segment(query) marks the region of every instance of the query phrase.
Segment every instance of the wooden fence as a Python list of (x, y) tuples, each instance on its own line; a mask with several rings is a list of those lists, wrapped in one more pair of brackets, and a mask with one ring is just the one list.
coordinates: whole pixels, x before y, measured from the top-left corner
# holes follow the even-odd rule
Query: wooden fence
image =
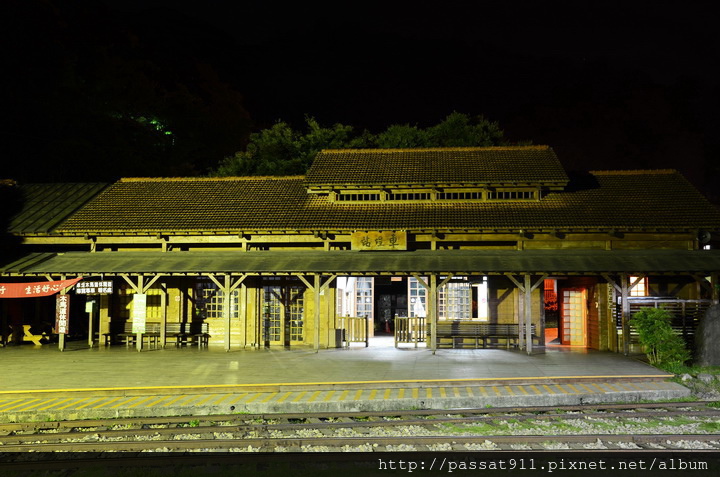
[(400, 317), (396, 316), (394, 322), (394, 335), (395, 347), (397, 348), (399, 343), (410, 343), (417, 347), (419, 343), (426, 343), (426, 318), (422, 317)]
[(339, 317), (339, 326), (342, 331), (342, 340), (345, 347), (349, 347), (350, 343), (364, 343), (366, 348), (368, 347), (369, 327), (369, 319), (364, 317)]

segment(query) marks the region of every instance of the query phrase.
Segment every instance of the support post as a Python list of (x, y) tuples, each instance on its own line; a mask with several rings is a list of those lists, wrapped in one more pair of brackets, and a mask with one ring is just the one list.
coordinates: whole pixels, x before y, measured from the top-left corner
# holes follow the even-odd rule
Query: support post
[(430, 319), (431, 333), (431, 349), (433, 354), (436, 354), (437, 321), (437, 274), (431, 274), (429, 278), (430, 284), (430, 294), (428, 302), (428, 315)]
[[(88, 314), (88, 344), (91, 349), (94, 344), (94, 334), (93, 323), (95, 314), (96, 304), (94, 297), (89, 303), (91, 305)], [(87, 306), (88, 301), (85, 305)]]
[(531, 325), (532, 321), (531, 304), (531, 295), (532, 291), (531, 276), (528, 274), (524, 274), (524, 303), (525, 325), (526, 351), (529, 356), (532, 352), (532, 338)]
[(620, 278), (621, 283), (620, 287), (621, 291), (622, 309), (621, 320), (623, 340), (623, 352), (625, 356), (629, 355), (629, 347), (630, 343), (629, 336), (630, 330), (629, 323), (630, 305), (628, 300), (629, 296), (628, 275), (625, 273), (621, 273)]
[[(144, 277), (143, 275), (139, 275), (138, 280), (138, 285), (136, 289), (136, 292), (142, 294), (145, 292), (144, 283)], [(142, 333), (137, 332), (139, 333), (136, 333), (136, 348), (139, 353), (142, 349)]]
[(164, 348), (166, 344), (166, 337), (167, 315), (167, 303), (168, 291), (166, 283), (161, 283), (161, 317), (160, 340), (161, 346)]
[(225, 344), (226, 352), (230, 351), (231, 322), (231, 305), (232, 299), (231, 278), (229, 274), (224, 275), (224, 286), (222, 291), (223, 295), (223, 312), (225, 319)]
[(319, 350), (320, 330), (320, 292), (321, 290), (320, 275), (315, 273), (314, 278), (314, 282), (313, 284), (315, 304), (314, 310), (315, 342), (315, 350), (316, 354)]

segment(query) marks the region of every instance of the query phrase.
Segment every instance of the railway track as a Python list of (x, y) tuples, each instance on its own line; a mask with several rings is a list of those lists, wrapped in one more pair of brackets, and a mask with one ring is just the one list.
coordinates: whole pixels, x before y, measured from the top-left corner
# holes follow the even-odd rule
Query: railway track
[(255, 415), (243, 414), (204, 416), (133, 418), (0, 424), (0, 442), (3, 452), (42, 451), (46, 452), (189, 451), (252, 451), (267, 452), (352, 451), (359, 452), (392, 451), (563, 450), (594, 451), (690, 449), (720, 451), (720, 410), (701, 402), (616, 405), (469, 409), (459, 410), (418, 410), (414, 411), (282, 414)]

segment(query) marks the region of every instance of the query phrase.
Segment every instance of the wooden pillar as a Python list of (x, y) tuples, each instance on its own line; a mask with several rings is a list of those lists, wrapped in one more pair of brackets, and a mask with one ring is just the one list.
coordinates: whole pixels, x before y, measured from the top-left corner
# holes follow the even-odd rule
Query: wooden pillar
[(161, 346), (164, 348), (166, 344), (166, 337), (167, 315), (167, 304), (168, 291), (166, 283), (161, 283), (161, 317), (160, 340)]
[(527, 354), (532, 354), (532, 335), (531, 326), (532, 322), (531, 297), (532, 290), (531, 277), (529, 274), (524, 274), (524, 303), (525, 325), (525, 330), (526, 348)]
[(428, 317), (430, 318), (431, 336), (431, 350), (434, 355), (436, 352), (436, 346), (438, 310), (437, 303), (437, 274), (430, 274), (429, 281), (429, 289), (428, 312)]
[[(319, 352), (320, 340), (320, 301), (321, 303), (320, 295), (324, 290), (328, 288), (331, 283), (338, 275), (332, 274), (323, 284), (322, 282), (320, 274), (314, 274), (312, 284), (301, 275), (296, 276), (305, 284), (308, 289), (314, 293), (314, 320), (315, 330), (314, 334), (315, 346), (315, 352)], [(329, 315), (328, 317), (328, 326), (329, 324)]]
[(314, 310), (315, 338), (315, 352), (317, 353), (319, 350), (320, 342), (319, 344), (320, 336), (320, 290), (321, 292), (320, 275), (315, 273), (314, 278), (314, 282), (313, 286), (315, 307)]
[(629, 335), (630, 332), (629, 319), (630, 312), (629, 293), (628, 275), (625, 273), (621, 273), (620, 278), (621, 283), (620, 287), (622, 307), (621, 315), (621, 319), (623, 347), (623, 352), (625, 356), (629, 355), (630, 338)]
[[(140, 294), (143, 294), (145, 290), (144, 285), (144, 276), (139, 274), (138, 280), (138, 284), (136, 292)], [(142, 349), (142, 332), (137, 332), (136, 335), (136, 348), (139, 353)], [(133, 304), (133, 309), (134, 311), (135, 304)]]
[(222, 291), (224, 300), (223, 301), (223, 312), (225, 319), (225, 345), (226, 353), (230, 351), (231, 324), (232, 294), (233, 290), (231, 288), (231, 277), (227, 273), (224, 277), (224, 286)]
[(239, 299), (239, 311), (240, 319), (243, 325), (242, 342), (243, 350), (247, 345), (248, 321), (247, 312), (247, 288), (245, 283), (241, 283), (241, 289)]

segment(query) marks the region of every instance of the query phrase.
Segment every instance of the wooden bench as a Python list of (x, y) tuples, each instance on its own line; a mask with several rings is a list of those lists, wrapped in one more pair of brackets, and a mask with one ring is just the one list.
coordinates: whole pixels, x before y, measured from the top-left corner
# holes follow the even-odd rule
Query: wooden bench
[(199, 348), (207, 346), (209, 341), (209, 326), (207, 322), (195, 323), (175, 323), (166, 323), (166, 340), (171, 339), (175, 340), (176, 347), (196, 343)]
[(176, 348), (183, 344), (187, 344), (188, 340), (189, 328), (186, 323), (176, 322), (167, 322), (165, 330), (165, 337), (166, 341), (170, 340), (174, 340)]
[[(507, 348), (518, 345), (519, 335), (519, 325), (511, 323), (504, 324), (494, 323), (483, 323), (458, 321), (446, 322), (441, 321), (437, 323), (436, 342), (437, 347), (451, 346), (453, 348), (462, 347), (466, 340), (472, 340), (473, 348), (479, 348), (482, 340), (482, 347), (486, 349), (488, 342), (504, 340)], [(531, 325), (532, 340), (539, 344), (540, 340), (535, 333), (535, 324)]]
[[(121, 332), (113, 331), (103, 334), (106, 346), (112, 342), (118, 341), (125, 344), (127, 348), (134, 344), (137, 338), (137, 334), (133, 332), (132, 328), (133, 324), (130, 320), (124, 323)], [(160, 335), (160, 323), (154, 322), (147, 322), (145, 328), (145, 332), (141, 334), (141, 338), (148, 341), (148, 345), (157, 345)]]
[(210, 336), (209, 331), (209, 326), (207, 322), (194, 322), (190, 324), (190, 331), (188, 337), (197, 343), (199, 348), (206, 347), (208, 346)]
[[(168, 322), (165, 329), (165, 340), (174, 340), (176, 347), (197, 342), (198, 347), (204, 347), (208, 345), (210, 335), (209, 332), (209, 327), (207, 323), (190, 323)], [(128, 321), (123, 324), (121, 329), (112, 330), (111, 332), (103, 334), (106, 346), (115, 341), (123, 343), (128, 347), (135, 344), (137, 336), (132, 330), (132, 322)], [(147, 322), (145, 331), (142, 335), (142, 339), (147, 340), (149, 345), (158, 345), (161, 337), (161, 324), (157, 322)]]

